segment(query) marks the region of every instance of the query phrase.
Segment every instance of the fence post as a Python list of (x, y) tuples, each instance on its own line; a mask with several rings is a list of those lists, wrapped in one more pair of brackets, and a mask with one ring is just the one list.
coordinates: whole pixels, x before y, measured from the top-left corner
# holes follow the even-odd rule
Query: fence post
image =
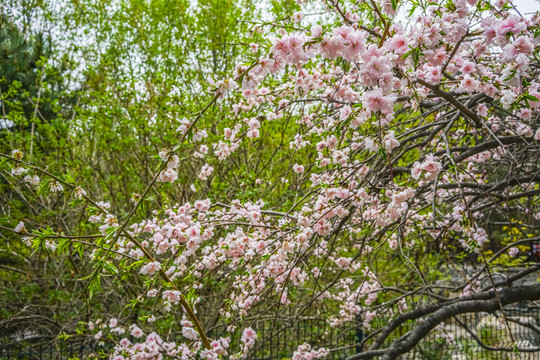
[(356, 352), (357, 354), (362, 352), (362, 347), (361, 343), (363, 340), (364, 335), (362, 327), (362, 320), (360, 315), (359, 313), (356, 317)]

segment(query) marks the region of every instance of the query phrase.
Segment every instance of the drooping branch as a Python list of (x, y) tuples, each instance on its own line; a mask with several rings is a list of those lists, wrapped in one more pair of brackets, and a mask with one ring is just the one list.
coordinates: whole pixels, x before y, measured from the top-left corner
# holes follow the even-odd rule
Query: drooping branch
[[(399, 356), (411, 350), (438, 325), (447, 320), (460, 314), (482, 312), (493, 312), (499, 309), (499, 305), (494, 291), (478, 293), (474, 296), (465, 298), (461, 300), (452, 301), (447, 304), (435, 304), (424, 307), (402, 315), (390, 323), (387, 328), (392, 330), (383, 332), (380, 337), (371, 348), (367, 352), (354, 355), (346, 359), (348, 360), (369, 359), (380, 356), (385, 360), (395, 359)], [(503, 306), (522, 301), (532, 301), (540, 299), (540, 284), (528, 286), (519, 286), (505, 289), (497, 293)], [(402, 323), (407, 320), (418, 318), (425, 314), (432, 313), (407, 334), (393, 342), (383, 353), (377, 347), (381, 345), (388, 336), (394, 330)]]
[(459, 111), (468, 118), (473, 121), (474, 125), (477, 127), (481, 126), (482, 121), (477, 114), (476, 114), (466, 106), (455, 98), (455, 97), (448, 93), (440, 89), (439, 85), (434, 85), (422, 79), (418, 78), (417, 81), (422, 85), (430, 89), (437, 95), (443, 98), (453, 105)]

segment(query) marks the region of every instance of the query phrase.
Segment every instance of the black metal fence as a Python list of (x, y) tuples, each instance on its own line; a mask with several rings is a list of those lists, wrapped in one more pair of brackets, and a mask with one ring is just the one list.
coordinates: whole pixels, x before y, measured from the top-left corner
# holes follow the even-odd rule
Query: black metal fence
[[(508, 322), (503, 321), (500, 311), (494, 314), (484, 313), (470, 313), (457, 316), (443, 324), (422, 341), (409, 353), (403, 356), (402, 359), (417, 360), (509, 360), (513, 359), (540, 360), (540, 306), (529, 305), (518, 307), (506, 307), (505, 311)], [(291, 357), (298, 345), (306, 342), (313, 348), (325, 347), (331, 351), (327, 358), (333, 360), (346, 358), (368, 348), (372, 340), (365, 336), (361, 325), (334, 328), (329, 326), (326, 320), (318, 319), (303, 319), (293, 325), (277, 327), (272, 324), (265, 323), (259, 324), (256, 328), (259, 338), (257, 345), (250, 358), (254, 360), (278, 360)], [(393, 340), (404, 335), (415, 327), (416, 322), (410, 321), (397, 329), (386, 345)], [(385, 325), (390, 319), (379, 319), (374, 329)], [(362, 349), (359, 344), (364, 338), (368, 338)], [(514, 340), (518, 348), (514, 349)]]
[(4, 343), (0, 342), (0, 359), (5, 360), (49, 360), (103, 358), (108, 358), (107, 354), (110, 347), (99, 343), (93, 340), (81, 340), (71, 340), (52, 343), (25, 344), (19, 343)]
[[(417, 345), (413, 351), (401, 358), (413, 360), (461, 360), (470, 359), (503, 360), (524, 359), (529, 360), (540, 359), (540, 306), (535, 306), (505, 308), (508, 323), (501, 321), (501, 314), (476, 313), (460, 315), (443, 324)], [(259, 321), (254, 327), (258, 335), (258, 340), (249, 357), (252, 360), (279, 360), (292, 357), (299, 344), (308, 343), (314, 349), (324, 347), (331, 350), (326, 359), (333, 360), (344, 359), (363, 350), (359, 345), (365, 334), (359, 325), (344, 327), (331, 327), (325, 319), (305, 318), (294, 322), (272, 321)], [(0, 359), (26, 360), (75, 359), (105, 358), (111, 346), (100, 345), (94, 341), (64, 341), (58, 344), (10, 345), (0, 343)], [(417, 324), (411, 321), (398, 329), (390, 341), (405, 334)], [(232, 339), (231, 347), (238, 347), (239, 339)], [(387, 320), (378, 318), (379, 325), (384, 325)], [(369, 347), (371, 339), (368, 339), (363, 349)], [(512, 347), (515, 340), (519, 353)]]
[(311, 318), (296, 321), (293, 325), (285, 325), (277, 326), (272, 322), (265, 322), (257, 324), (254, 328), (257, 332), (258, 340), (251, 354), (250, 359), (257, 360), (280, 360), (284, 358), (290, 358), (299, 345), (306, 343), (310, 345), (313, 350), (322, 347), (332, 350), (326, 358), (331, 360), (338, 359), (344, 359), (349, 356), (355, 354), (361, 350), (357, 345), (361, 342), (363, 335), (361, 327), (356, 325), (344, 327), (331, 327), (327, 319)]
[[(536, 306), (526, 307), (505, 307), (506, 320), (505, 322), (500, 311), (495, 314), (481, 313), (475, 313), (460, 315), (447, 322), (444, 326), (433, 332), (417, 346), (412, 353), (402, 358), (418, 360), (463, 360), (467, 359), (506, 360), (516, 359), (525, 360), (540, 360), (540, 307)], [(514, 342), (518, 346), (514, 348)]]

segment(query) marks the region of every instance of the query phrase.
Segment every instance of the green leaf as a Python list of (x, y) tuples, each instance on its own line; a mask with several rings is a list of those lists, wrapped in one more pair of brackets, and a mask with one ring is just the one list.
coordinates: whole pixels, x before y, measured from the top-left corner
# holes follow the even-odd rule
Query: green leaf
[(68, 172), (62, 176), (61, 177), (64, 181), (70, 184), (75, 184), (75, 181), (71, 174)]
[(381, 157), (386, 161), (387, 161), (387, 156), (385, 151), (384, 148), (380, 147), (382, 148), (379, 148), (378, 152)]
[(534, 96), (528, 94), (524, 94), (526, 95), (523, 95), (523, 99), (536, 102), (540, 101), (539, 99)]
[(107, 235), (105, 236), (105, 240), (108, 240), (112, 238), (118, 228), (116, 227), (109, 227), (106, 229)]
[(37, 194), (40, 195), (45, 195), (49, 193), (50, 185), (51, 181), (50, 179), (45, 181), (40, 182), (37, 188)]
[(71, 206), (69, 207), (74, 207), (83, 203), (85, 202), (81, 199), (74, 199), (69, 205)]
[(83, 258), (84, 252), (84, 247), (79, 243), (73, 243), (73, 247), (74, 249), (73, 253), (77, 252), (79, 254), (80, 258)]
[(514, 71), (511, 72), (509, 76), (504, 79), (504, 81), (508, 81), (515, 77), (516, 73), (515, 69)]
[(135, 268), (140, 266), (146, 263), (146, 259), (142, 259), (144, 260), (140, 260), (135, 262), (130, 265), (130, 268)]
[(103, 261), (103, 268), (105, 268), (109, 273), (117, 275), (118, 274), (118, 270), (114, 264), (105, 261), (104, 263)]

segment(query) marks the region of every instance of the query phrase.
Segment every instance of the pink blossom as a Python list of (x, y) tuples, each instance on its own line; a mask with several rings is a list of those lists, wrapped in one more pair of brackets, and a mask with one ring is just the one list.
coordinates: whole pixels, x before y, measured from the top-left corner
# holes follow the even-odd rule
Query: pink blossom
[(320, 36), (321, 36), (322, 32), (322, 27), (319, 25), (313, 25), (311, 28), (311, 36), (312, 38), (316, 38)]
[(17, 225), (14, 229), (15, 232), (18, 233), (25, 233), (26, 231), (26, 229), (24, 223), (22, 221), (17, 224)]
[(247, 137), (252, 139), (261, 137), (260, 136), (260, 131), (257, 129), (250, 129), (246, 134)]
[(484, 243), (488, 241), (488, 237), (486, 232), (483, 228), (479, 228), (475, 230), (472, 230), (472, 234), (471, 235), (472, 239), (476, 242), (479, 247), (482, 247)]
[(174, 290), (168, 290), (164, 291), (162, 296), (163, 298), (171, 303), (178, 303), (180, 300), (181, 295), (180, 291)]
[(437, 48), (431, 58), (431, 64), (435, 66), (439, 66), (443, 65), (446, 61), (448, 57), (448, 56), (444, 47), (439, 47), (441, 48)]
[(169, 154), (169, 150), (165, 149), (163, 149), (158, 153), (160, 154), (158, 154), (162, 161), (164, 161), (164, 162), (168, 160)]
[(387, 152), (390, 153), (394, 148), (399, 147), (400, 143), (395, 137), (395, 134), (393, 130), (391, 130), (383, 137), (384, 146)]
[(40, 178), (36, 175), (32, 176), (28, 175), (22, 180), (25, 182), (35, 186), (39, 184), (40, 180)]
[(528, 39), (530, 38), (523, 36), (519, 36), (513, 43), (507, 44), (504, 48), (504, 60), (511, 61), (515, 59), (519, 54), (523, 54), (527, 55), (533, 51), (534, 47), (533, 43)]
[(480, 104), (478, 107), (477, 111), (478, 115), (482, 117), (486, 117), (488, 114), (488, 109), (486, 105), (484, 104)]
[(213, 88), (213, 91), (217, 94), (221, 94), (222, 97), (227, 91), (231, 91), (236, 89), (239, 87), (237, 82), (236, 81), (232, 79), (228, 79), (215, 81), (211, 79), (209, 79), (209, 81)]
[(178, 177), (178, 173), (174, 170), (169, 168), (160, 172), (158, 179), (158, 181), (163, 182), (174, 182)]
[(399, 52), (399, 53), (403, 53), (407, 51), (408, 40), (402, 35), (396, 34), (398, 35), (393, 36), (389, 42), (391, 50)]
[(425, 76), (427, 81), (433, 84), (438, 84), (441, 80), (443, 76), (441, 72), (441, 70), (440, 66), (437, 66), (433, 67), (429, 67), (427, 71)]
[(21, 166), (15, 165), (15, 166), (11, 171), (11, 175), (18, 176), (25, 172), (27, 170)]
[(390, 68), (388, 64), (388, 60), (383, 57), (373, 57), (361, 71), (361, 77), (363, 82), (365, 86), (371, 87), (379, 85), (379, 81), (389, 75), (391, 76)]
[(248, 327), (244, 329), (242, 334), (241, 341), (246, 344), (252, 344), (257, 338), (257, 333), (250, 327)]
[(295, 165), (294, 163), (293, 168), (296, 173), (303, 173), (304, 171), (304, 166), (296, 164)]
[(347, 106), (342, 107), (340, 111), (340, 119), (343, 120), (347, 119), (351, 113), (351, 109), (350, 106), (346, 105)]
[(143, 336), (143, 332), (140, 328), (136, 326), (132, 326), (131, 331), (130, 330), (131, 335), (135, 337), (135, 338), (139, 338)]
[(373, 112), (378, 111), (384, 114), (388, 114), (393, 112), (393, 104), (396, 98), (392, 97), (383, 96), (381, 88), (374, 89), (376, 90), (366, 92), (363, 97), (363, 104), (366, 110)]
[(119, 343), (121, 346), (125, 348), (129, 346), (131, 343), (127, 338), (123, 338)]
[(426, 159), (422, 165), (422, 170), (425, 171), (426, 175), (426, 179), (427, 181), (431, 181), (435, 179), (440, 171), (442, 167), (440, 162), (436, 161), (438, 159), (431, 155), (427, 155)]
[(184, 326), (182, 329), (182, 334), (186, 339), (193, 340), (197, 340), (199, 336), (199, 335), (192, 327)]
[[(185, 134), (191, 127), (191, 122), (187, 119), (185, 117), (181, 120), (180, 121), (181, 125), (176, 129), (176, 132), (180, 132), (181, 134)], [(162, 160), (165, 161), (167, 160), (167, 151), (165, 150), (161, 150), (163, 151), (160, 151), (159, 155)]]
[(521, 21), (522, 19), (516, 15), (512, 14), (505, 19), (500, 25), (497, 30), (497, 34), (502, 35), (506, 35), (510, 33), (513, 34), (518, 34), (522, 32), (527, 27), (525, 23)]
[(117, 325), (117, 319), (115, 318), (111, 318), (109, 322), (109, 327), (112, 328), (116, 327)]
[(59, 192), (64, 190), (63, 185), (56, 181), (54, 181), (50, 183), (50, 191), (53, 192)]
[(462, 66), (461, 68), (461, 72), (465, 74), (470, 74), (474, 72), (476, 68), (475, 69), (475, 64), (469, 61), (465, 61)]
[(102, 220), (101, 216), (97, 215), (93, 215), (89, 217), (89, 221), (92, 223), (97, 223), (102, 221)]
[(377, 150), (377, 144), (370, 138), (365, 138), (364, 141), (364, 145), (365, 149), (371, 152), (373, 152)]
[(87, 195), (86, 191), (79, 186), (78, 186), (74, 189), (75, 195), (75, 196), (77, 199), (81, 199)]
[(151, 262), (145, 265), (140, 269), (140, 273), (144, 275), (152, 275), (161, 270), (161, 265), (160, 263), (156, 261), (157, 262)]
[(320, 53), (325, 57), (330, 59), (334, 59), (341, 55), (344, 46), (342, 39), (335, 36), (329, 37), (328, 35), (324, 35), (322, 40), (320, 44), (319, 49)]
[(304, 16), (302, 12), (295, 12), (292, 17), (293, 17), (293, 19), (296, 24), (300, 24)]
[(470, 77), (471, 76), (466, 75), (461, 82), (461, 90), (465, 92), (470, 93), (477, 91), (478, 87), (478, 85), (477, 81)]
[(202, 359), (213, 360), (218, 360), (219, 358), (218, 354), (216, 353), (214, 349), (206, 349), (202, 351), (201, 351), (200, 355)]
[(343, 56), (346, 60), (351, 61), (358, 61), (361, 55), (365, 50), (365, 38), (359, 31), (354, 31), (345, 42), (345, 46), (342, 51), (343, 52)]
[(213, 173), (214, 169), (214, 168), (207, 164), (205, 164), (202, 168), (200, 173), (198, 177), (202, 180), (207, 180), (209, 176)]

